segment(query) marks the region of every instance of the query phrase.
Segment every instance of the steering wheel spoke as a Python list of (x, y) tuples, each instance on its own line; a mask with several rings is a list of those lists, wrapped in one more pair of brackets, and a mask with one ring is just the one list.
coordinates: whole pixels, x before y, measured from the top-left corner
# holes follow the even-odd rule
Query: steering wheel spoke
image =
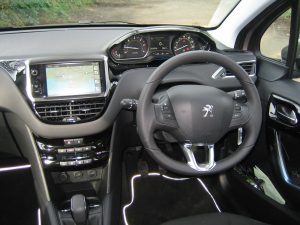
[(234, 108), (232, 116), (232, 119), (230, 125), (230, 130), (236, 129), (244, 126), (249, 121), (250, 117), (249, 109), (247, 104), (245, 103), (241, 103), (237, 101), (234, 101)]
[[(188, 166), (200, 172), (206, 172), (212, 169), (216, 164), (215, 160), (214, 159), (214, 145), (204, 145), (200, 144), (194, 145), (191, 143), (185, 143), (181, 145), (181, 147), (185, 156), (186, 157)], [(208, 151), (208, 158), (207, 162), (203, 163), (198, 163), (194, 153), (196, 152), (194, 151)], [(203, 149), (197, 149), (197, 147), (201, 147)]]

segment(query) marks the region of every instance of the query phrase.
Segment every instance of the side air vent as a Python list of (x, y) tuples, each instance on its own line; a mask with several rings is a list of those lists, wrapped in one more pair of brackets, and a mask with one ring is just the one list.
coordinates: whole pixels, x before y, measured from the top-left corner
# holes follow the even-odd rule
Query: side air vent
[[(256, 72), (256, 62), (254, 61), (251, 61), (247, 62), (237, 62), (248, 74), (250, 76), (255, 76)], [(221, 68), (218, 69), (212, 76), (213, 79), (217, 79), (230, 78), (235, 77), (233, 73), (221, 67)]]
[(45, 122), (52, 123), (73, 123), (82, 122), (95, 119), (100, 116), (104, 108), (105, 104), (105, 98), (97, 98), (99, 99), (79, 100), (52, 102), (41, 102), (35, 103), (34, 108), (36, 113), (41, 120)]

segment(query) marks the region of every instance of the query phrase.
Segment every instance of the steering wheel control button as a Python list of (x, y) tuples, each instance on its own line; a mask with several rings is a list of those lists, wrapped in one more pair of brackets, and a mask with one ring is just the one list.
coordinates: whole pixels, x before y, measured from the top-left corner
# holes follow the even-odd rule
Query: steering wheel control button
[(235, 104), (234, 109), (236, 111), (241, 111), (241, 105), (237, 104)]
[(235, 100), (242, 99), (246, 97), (246, 94), (244, 90), (238, 90), (234, 91), (234, 98)]
[(241, 118), (242, 114), (239, 112), (235, 112), (233, 115), (233, 119), (236, 119)]
[(168, 97), (167, 95), (160, 97), (158, 102), (154, 106), (156, 118), (157, 121), (162, 124), (173, 127), (177, 127), (177, 124), (175, 115), (172, 107)]
[(175, 120), (175, 116), (173, 114), (169, 113), (165, 113), (164, 115), (163, 113), (163, 118), (166, 120)]
[(162, 111), (165, 112), (170, 112), (170, 108), (169, 104), (165, 102), (165, 103), (162, 104)]

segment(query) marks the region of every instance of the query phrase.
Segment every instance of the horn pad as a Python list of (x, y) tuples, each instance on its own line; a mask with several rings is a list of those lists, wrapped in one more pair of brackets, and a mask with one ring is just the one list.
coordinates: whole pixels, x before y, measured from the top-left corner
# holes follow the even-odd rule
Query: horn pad
[(228, 131), (230, 123), (232, 119), (234, 104), (232, 96), (221, 90), (210, 86), (194, 85), (179, 85), (168, 89), (167, 93), (173, 108), (174, 112), (179, 128), (179, 132), (182, 136), (179, 141), (191, 141), (192, 143), (203, 144), (214, 144), (224, 136)]

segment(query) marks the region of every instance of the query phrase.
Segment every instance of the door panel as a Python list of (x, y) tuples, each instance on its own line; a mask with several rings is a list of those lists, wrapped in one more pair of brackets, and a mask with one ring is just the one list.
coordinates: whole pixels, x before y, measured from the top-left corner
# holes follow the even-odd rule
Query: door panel
[(260, 65), (268, 64), (269, 65), (260, 67), (258, 76), (259, 80), (257, 86), (261, 97), (264, 110), (265, 118), (266, 146), (261, 145), (257, 147), (263, 151), (267, 151), (270, 157), (269, 160), (264, 162), (264, 167), (270, 167), (268, 174), (275, 183), (278, 190), (285, 198), (287, 206), (292, 209), (299, 206), (300, 194), (300, 125), (299, 121), (300, 117), (300, 83), (289, 79), (282, 79), (273, 81), (264, 79), (264, 74), (269, 72), (270, 63), (260, 59)]

